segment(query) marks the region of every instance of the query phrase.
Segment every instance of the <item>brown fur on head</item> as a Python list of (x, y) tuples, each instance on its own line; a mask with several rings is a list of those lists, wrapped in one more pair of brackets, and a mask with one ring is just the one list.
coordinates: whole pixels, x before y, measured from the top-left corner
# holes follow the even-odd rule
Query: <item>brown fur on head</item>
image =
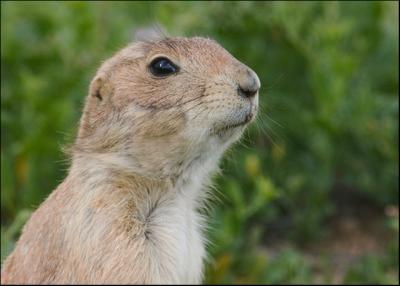
[[(239, 138), (246, 124), (254, 118), (257, 111), (258, 99), (257, 92), (260, 86), (259, 79), (253, 71), (237, 60), (213, 40), (199, 37), (192, 38), (168, 38), (133, 43), (115, 55), (101, 66), (91, 84), (74, 150), (74, 156), (97, 156), (118, 167), (123, 167), (140, 174), (156, 178), (162, 178), (180, 175), (180, 169), (188, 166), (195, 159), (207, 160), (208, 156), (218, 156), (230, 143)], [(178, 67), (177, 72), (167, 76), (154, 76), (149, 67), (153, 60), (161, 57), (166, 58)], [(250, 88), (254, 91), (250, 96), (242, 93)]]

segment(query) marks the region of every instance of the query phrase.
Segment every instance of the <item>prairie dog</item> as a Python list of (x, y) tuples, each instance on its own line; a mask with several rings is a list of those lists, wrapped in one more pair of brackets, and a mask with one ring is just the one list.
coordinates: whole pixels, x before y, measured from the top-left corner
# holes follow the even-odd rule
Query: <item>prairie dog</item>
[(239, 138), (246, 127), (256, 116), (260, 83), (256, 73), (235, 58), (213, 40), (199, 37), (187, 38), (164, 38), (132, 43), (102, 64), (91, 82), (75, 144), (72, 148), (72, 162), (68, 175), (32, 215), (26, 224), (14, 250), (3, 263), (1, 284), (127, 284), (202, 283), (205, 240), (201, 231), (206, 221), (198, 212), (206, 199), (206, 188), (211, 173), (217, 168), (218, 160), (226, 149)]

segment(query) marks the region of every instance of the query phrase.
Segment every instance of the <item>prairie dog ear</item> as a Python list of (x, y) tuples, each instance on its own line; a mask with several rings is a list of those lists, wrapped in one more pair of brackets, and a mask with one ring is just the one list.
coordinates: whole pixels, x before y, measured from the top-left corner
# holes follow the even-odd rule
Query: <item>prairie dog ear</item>
[(167, 35), (164, 28), (157, 23), (149, 26), (146, 26), (140, 27), (135, 31), (134, 36), (134, 41), (153, 42), (154, 42), (167, 38)]
[(109, 92), (102, 77), (98, 75), (92, 81), (90, 85), (89, 91), (90, 95), (92, 98), (96, 98), (98, 101), (102, 101), (107, 97)]
[[(104, 107), (109, 100), (111, 94), (105, 80), (104, 80), (102, 75), (98, 73), (94, 78), (90, 84), (89, 90), (89, 94), (86, 98), (86, 102), (80, 122), (80, 127), (78, 133), (78, 139), (83, 138), (89, 135), (93, 132), (94, 128), (93, 121), (93, 111), (96, 111), (99, 106)], [(102, 114), (98, 112), (95, 112), (97, 118), (104, 116), (105, 113)]]

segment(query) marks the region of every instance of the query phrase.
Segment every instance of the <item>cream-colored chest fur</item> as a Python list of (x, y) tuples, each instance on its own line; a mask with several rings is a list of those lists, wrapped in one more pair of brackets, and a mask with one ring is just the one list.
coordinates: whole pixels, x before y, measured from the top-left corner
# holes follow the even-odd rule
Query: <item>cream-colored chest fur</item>
[(210, 173), (215, 167), (219, 156), (203, 156), (198, 157), (193, 164), (189, 164), (171, 189), (157, 190), (147, 198), (148, 207), (144, 207), (145, 204), (141, 204), (141, 219), (146, 221), (144, 228), (146, 233), (146, 255), (152, 265), (148, 274), (151, 280), (144, 279), (150, 283), (181, 283), (198, 284), (202, 282), (203, 274), (203, 261), (205, 257), (205, 240), (203, 236), (203, 229), (205, 225), (204, 217), (200, 215), (199, 211), (204, 205), (206, 199)]
[(195, 208), (194, 202), (180, 191), (173, 196), (163, 199), (150, 215), (146, 226), (146, 235), (149, 242), (147, 246), (149, 258), (153, 260), (152, 263), (159, 266), (160, 271), (165, 270), (164, 274), (160, 273), (160, 282), (167, 281), (174, 283), (200, 283), (202, 276), (202, 262), (204, 255), (204, 251), (203, 240), (201, 232), (201, 219)]

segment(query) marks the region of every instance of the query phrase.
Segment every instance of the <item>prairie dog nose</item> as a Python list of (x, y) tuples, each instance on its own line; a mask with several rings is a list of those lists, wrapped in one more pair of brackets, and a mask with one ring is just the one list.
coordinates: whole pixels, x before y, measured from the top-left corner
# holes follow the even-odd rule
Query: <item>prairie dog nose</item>
[(246, 67), (245, 71), (241, 73), (241, 74), (238, 79), (238, 94), (243, 97), (250, 98), (255, 96), (260, 88), (260, 81), (256, 73), (250, 69)]

